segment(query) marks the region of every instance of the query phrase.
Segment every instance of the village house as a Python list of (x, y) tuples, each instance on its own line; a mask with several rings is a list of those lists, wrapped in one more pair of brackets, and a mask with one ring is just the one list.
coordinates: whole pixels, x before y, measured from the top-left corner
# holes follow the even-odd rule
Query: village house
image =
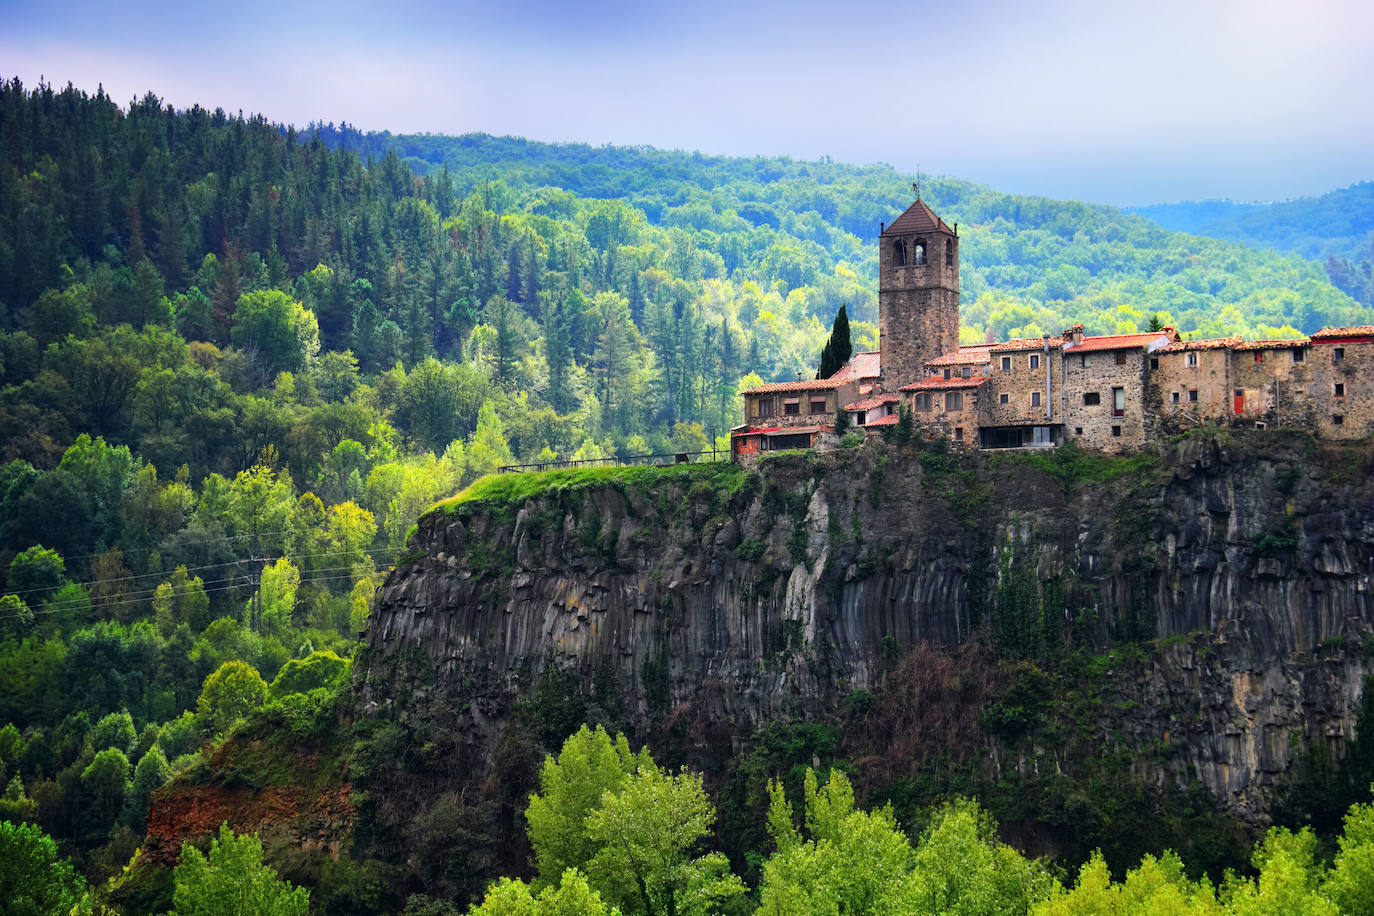
[(778, 449), (835, 446), (837, 426), (866, 430), (896, 425), (900, 411), (910, 411), (914, 433), (922, 439), (943, 438), (963, 447), (986, 449), (1052, 447), (1069, 440), (1100, 452), (1133, 452), (1166, 435), (1207, 423), (1303, 428), (1326, 438), (1358, 438), (1374, 432), (1374, 326), (1324, 329), (1305, 339), (1246, 341), (1238, 337), (1186, 341), (1172, 328), (1133, 334), (1089, 335), (1077, 323), (1060, 335), (959, 346), (958, 234), (918, 198), (901, 216), (879, 230), (879, 351), (858, 353), (831, 378), (769, 383), (744, 392), (745, 423), (732, 431), (732, 456), (744, 462)]

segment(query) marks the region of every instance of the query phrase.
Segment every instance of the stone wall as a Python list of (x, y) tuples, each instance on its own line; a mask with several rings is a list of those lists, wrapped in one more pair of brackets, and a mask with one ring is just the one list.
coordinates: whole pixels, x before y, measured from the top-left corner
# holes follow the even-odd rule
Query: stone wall
[(1365, 437), (1374, 433), (1374, 342), (1346, 342), (1338, 339), (1330, 342), (1315, 343), (1307, 350), (1308, 370), (1311, 374), (1313, 413), (1316, 432), (1325, 438), (1350, 439)]
[[(1056, 424), (1062, 421), (1058, 411), (1057, 378), (1052, 379), (1048, 393), (1050, 406), (1055, 408), (1053, 418), (1048, 419), (1046, 377), (1057, 368), (1060, 358), (1060, 350), (1052, 346), (1047, 353), (1044, 349), (1000, 351), (995, 348), (991, 351), (991, 376), (980, 404), (979, 422), (984, 426), (1019, 426)], [(1039, 365), (1031, 369), (1032, 360)]]
[[(1305, 341), (1294, 341), (1292, 346), (1274, 346), (1257, 343), (1241, 344), (1231, 351), (1231, 372), (1232, 422), (1239, 425), (1265, 424), (1311, 429), (1315, 428), (1314, 403), (1310, 397), (1311, 369), (1306, 360), (1310, 349)], [(1301, 361), (1294, 361), (1294, 353), (1302, 353)]]
[[(952, 442), (971, 447), (977, 444), (981, 410), (987, 396), (987, 382), (978, 382), (956, 387), (942, 388), (930, 391), (904, 393), (908, 407), (912, 408), (913, 424), (919, 437), (925, 439), (933, 437), (945, 438)], [(930, 409), (916, 409), (918, 394), (930, 396), (931, 405)], [(957, 395), (961, 406), (951, 409), (950, 395)]]
[(1148, 401), (1159, 413), (1164, 428), (1172, 431), (1188, 429), (1210, 421), (1223, 422), (1230, 416), (1232, 387), (1230, 378), (1231, 354), (1227, 347), (1179, 350), (1167, 348), (1150, 355), (1149, 359), (1159, 367), (1151, 369)]
[[(959, 296), (957, 290), (934, 288), (879, 289), (881, 361), (883, 384), (891, 389), (925, 377), (925, 362), (958, 348)], [(936, 269), (935, 267), (901, 269), (902, 273)]]
[[(1151, 434), (1156, 428), (1157, 414), (1147, 404), (1145, 386), (1146, 358), (1144, 349), (1102, 350), (1081, 354), (1068, 349), (1063, 358), (1063, 417), (1066, 438), (1077, 440), (1085, 448), (1111, 453), (1138, 450), (1148, 442), (1157, 441)], [(1113, 390), (1117, 386), (1124, 391), (1124, 409), (1121, 416), (1114, 416)], [(1088, 404), (1084, 396), (1096, 394), (1098, 403)]]

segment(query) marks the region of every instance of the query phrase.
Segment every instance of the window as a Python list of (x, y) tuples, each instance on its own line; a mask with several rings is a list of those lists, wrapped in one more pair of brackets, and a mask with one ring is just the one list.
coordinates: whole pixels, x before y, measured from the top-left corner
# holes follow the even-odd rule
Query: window
[(1188, 398), (1189, 402), (1194, 402), (1194, 403), (1198, 401), (1198, 389), (1190, 389), (1188, 392)]
[(962, 368), (960, 373), (962, 378), (966, 379), (971, 377), (971, 367), (965, 367)]
[(1127, 359), (1127, 354), (1123, 351), (1119, 351), (1114, 354), (1115, 359), (1114, 360), (1116, 365), (1126, 365)]
[(1186, 356), (1186, 365), (1189, 367), (1197, 367), (1198, 363), (1198, 355), (1195, 353), (1188, 353)]
[(1122, 427), (1118, 425), (1113, 425), (1111, 428), (1111, 435), (1114, 437), (1120, 437), (1122, 433)]
[(1159, 359), (1156, 357), (1152, 357), (1150, 360), (1150, 367), (1153, 371), (1159, 369)]
[(956, 427), (954, 432), (956, 441), (963, 441), (964, 437), (964, 429), (961, 427)]
[(954, 267), (954, 248), (952, 240), (946, 240), (945, 249), (945, 265), (948, 267)]
[(1117, 417), (1124, 416), (1125, 412), (1125, 403), (1124, 388), (1120, 387), (1113, 387), (1112, 391), (1113, 405), (1112, 415)]
[(1332, 421), (1333, 425), (1343, 425), (1344, 419), (1343, 415), (1333, 414), (1332, 417)]
[(787, 415), (800, 415), (800, 398), (790, 398), (784, 400), (784, 413)]
[(1038, 369), (1040, 365), (1040, 354), (1031, 354), (1029, 357), (1029, 369)]
[(857, 412), (855, 421), (857, 425), (866, 425), (866, 412)]
[(1333, 362), (1343, 361), (1345, 357), (1345, 351), (1343, 347), (1335, 347), (1333, 350)]
[(1092, 366), (1092, 357), (1087, 354), (1080, 354), (1080, 367), (1085, 368)]
[(931, 409), (932, 405), (932, 396), (928, 393), (916, 393), (913, 398), (913, 405), (915, 410), (922, 411), (927, 411)]
[(1011, 371), (1012, 358), (1008, 356), (1003, 356), (1001, 359), (1001, 370), (1005, 372)]
[(1180, 402), (1180, 393), (1176, 391), (1171, 393), (1171, 402), (1176, 404)]
[(1262, 351), (1255, 351), (1253, 355), (1253, 362), (1260, 365), (1264, 360), (1264, 355)]
[(756, 415), (759, 417), (768, 417), (773, 415), (773, 403), (771, 399), (761, 399), (756, 402)]
[(1083, 427), (1074, 427), (1074, 435), (1081, 437), (1083, 434)]
[(926, 248), (924, 240), (918, 240), (914, 247), (914, 256), (913, 261), (915, 266), (923, 266), (927, 263), (926, 252)]
[(1304, 361), (1305, 353), (1301, 348), (1296, 348), (1291, 351), (1292, 355), (1292, 363), (1300, 363)]
[(810, 413), (814, 414), (825, 413), (827, 408), (827, 398), (823, 397), (812, 397), (810, 401)]
[(1334, 383), (1333, 388), (1333, 393), (1335, 397), (1341, 398), (1345, 396), (1344, 383)]
[(1001, 393), (999, 396), (999, 403), (1004, 405), (1009, 403), (1009, 393)]
[(951, 369), (945, 368), (943, 373), (943, 377), (947, 380), (951, 378)]
[(899, 239), (893, 241), (892, 252), (892, 265), (895, 267), (902, 267), (906, 266), (906, 245), (905, 240)]
[(946, 411), (951, 411), (962, 410), (963, 406), (962, 401), (962, 393), (952, 392), (947, 394), (945, 403)]
[(1088, 392), (1083, 395), (1083, 404), (1086, 406), (1095, 406), (1100, 404), (1100, 396), (1098, 392)]
[(1037, 391), (1038, 392), (1032, 392), (1031, 397), (1031, 407), (1037, 407), (1041, 406), (1041, 393)]

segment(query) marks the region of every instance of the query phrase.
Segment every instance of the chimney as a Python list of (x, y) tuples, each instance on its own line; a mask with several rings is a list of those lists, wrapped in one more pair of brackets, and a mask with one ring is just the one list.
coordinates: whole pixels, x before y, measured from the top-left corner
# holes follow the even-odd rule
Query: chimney
[(1074, 324), (1071, 328), (1067, 336), (1071, 336), (1072, 340), (1075, 345), (1081, 344), (1083, 341), (1084, 333), (1082, 324)]

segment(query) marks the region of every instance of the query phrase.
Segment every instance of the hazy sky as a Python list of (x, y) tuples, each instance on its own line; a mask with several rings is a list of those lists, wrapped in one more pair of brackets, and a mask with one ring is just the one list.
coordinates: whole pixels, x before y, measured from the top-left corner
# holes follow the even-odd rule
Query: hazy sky
[(645, 145), (733, 155), (760, 154), (889, 163), (901, 169), (965, 177), (1005, 190), (1128, 205), (1185, 199), (1273, 200), (1312, 194), (1374, 177), (1374, 4), (1368, 0), (1204, 0), (1016, 2), (1005, 0), (885, 0), (879, 3), (723, 2), (672, 4), (535, 0), (298, 4), (257, 0), (199, 5), (187, 0), (124, 3), (0, 0), (0, 74), (106, 91), (121, 103), (152, 90), (170, 104), (259, 113), (280, 122), (347, 121), (367, 131), (512, 134), (540, 140)]

